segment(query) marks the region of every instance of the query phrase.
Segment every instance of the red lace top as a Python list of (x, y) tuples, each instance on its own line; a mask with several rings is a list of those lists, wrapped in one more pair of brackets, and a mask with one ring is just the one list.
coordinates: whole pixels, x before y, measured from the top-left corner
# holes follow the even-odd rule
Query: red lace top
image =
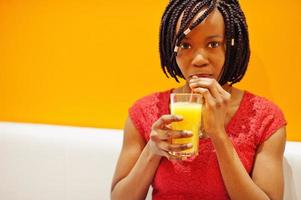
[[(182, 161), (172, 162), (165, 158), (162, 158), (158, 167), (152, 184), (153, 188), (153, 199), (156, 200), (188, 200), (198, 199), (207, 200), (219, 200), (230, 199), (225, 188), (214, 148), (210, 138), (200, 139), (199, 146), (199, 156), (191, 161)], [(277, 106), (263, 97), (256, 96), (249, 92), (245, 91), (238, 109), (226, 127), (226, 131), (232, 142), (247, 172), (251, 174), (254, 162), (255, 154), (258, 147), (262, 143), (278, 129), (286, 124), (283, 114)], [(170, 113), (169, 106), (169, 96), (172, 90), (162, 92), (158, 92), (142, 98), (135, 102), (129, 110), (129, 114), (134, 124), (143, 138), (148, 141), (152, 124), (162, 115)]]

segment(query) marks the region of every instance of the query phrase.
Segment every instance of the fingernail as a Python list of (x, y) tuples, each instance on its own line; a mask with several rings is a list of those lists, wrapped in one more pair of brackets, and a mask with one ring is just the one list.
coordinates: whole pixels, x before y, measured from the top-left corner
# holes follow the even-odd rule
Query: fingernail
[(191, 148), (193, 146), (192, 143), (188, 143), (187, 146), (189, 148)]
[(179, 115), (174, 116), (177, 117), (175, 118), (179, 120), (183, 119), (183, 117)]
[(186, 130), (185, 129), (184, 133), (189, 136), (192, 136), (192, 131)]

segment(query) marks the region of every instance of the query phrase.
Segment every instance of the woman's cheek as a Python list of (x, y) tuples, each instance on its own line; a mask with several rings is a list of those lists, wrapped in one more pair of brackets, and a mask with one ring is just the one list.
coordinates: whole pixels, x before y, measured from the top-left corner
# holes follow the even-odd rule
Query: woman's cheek
[(179, 55), (176, 60), (177, 64), (182, 72), (183, 74), (183, 68), (184, 70), (183, 66), (185, 66), (185, 62), (184, 61), (180, 56), (181, 55)]

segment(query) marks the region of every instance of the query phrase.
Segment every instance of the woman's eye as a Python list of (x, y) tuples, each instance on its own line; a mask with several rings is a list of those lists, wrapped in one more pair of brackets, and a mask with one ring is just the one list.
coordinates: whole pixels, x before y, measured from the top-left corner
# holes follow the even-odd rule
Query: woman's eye
[(181, 43), (180, 46), (181, 49), (190, 49), (191, 48), (190, 44), (186, 43)]
[(210, 42), (208, 46), (211, 48), (216, 48), (220, 46), (220, 42)]

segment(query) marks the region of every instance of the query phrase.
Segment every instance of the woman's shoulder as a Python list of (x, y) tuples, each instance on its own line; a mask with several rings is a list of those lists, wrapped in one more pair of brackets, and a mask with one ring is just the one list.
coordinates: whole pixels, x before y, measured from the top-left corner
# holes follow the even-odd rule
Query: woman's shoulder
[(167, 114), (169, 111), (168, 105), (169, 99), (169, 95), (171, 91), (172, 90), (168, 90), (164, 91), (154, 92), (152, 93), (144, 96), (135, 101), (128, 111), (131, 119), (135, 126), (146, 141), (147, 140), (149, 139), (149, 130), (154, 121), (157, 120), (158, 117), (163, 114)]
[(164, 102), (169, 99), (169, 96), (172, 90), (170, 89), (168, 90), (153, 92), (144, 96), (143, 96), (135, 101), (133, 105), (145, 107), (148, 106), (152, 106), (162, 102)]
[(263, 96), (257, 95), (251, 92), (247, 91), (245, 91), (244, 97), (246, 102), (248, 102), (244, 105), (251, 110), (255, 112), (258, 112), (262, 114), (271, 114), (276, 112), (277, 113), (282, 113), (281, 108), (275, 103), (267, 98)]
[(258, 145), (262, 143), (266, 140), (280, 128), (286, 125), (288, 123), (287, 122), (283, 113), (280, 107), (272, 101), (265, 97), (253, 94), (253, 93), (246, 91), (245, 95), (246, 101), (245, 106), (248, 113), (247, 113), (249, 121), (255, 125), (252, 127), (255, 127), (256, 143)]

